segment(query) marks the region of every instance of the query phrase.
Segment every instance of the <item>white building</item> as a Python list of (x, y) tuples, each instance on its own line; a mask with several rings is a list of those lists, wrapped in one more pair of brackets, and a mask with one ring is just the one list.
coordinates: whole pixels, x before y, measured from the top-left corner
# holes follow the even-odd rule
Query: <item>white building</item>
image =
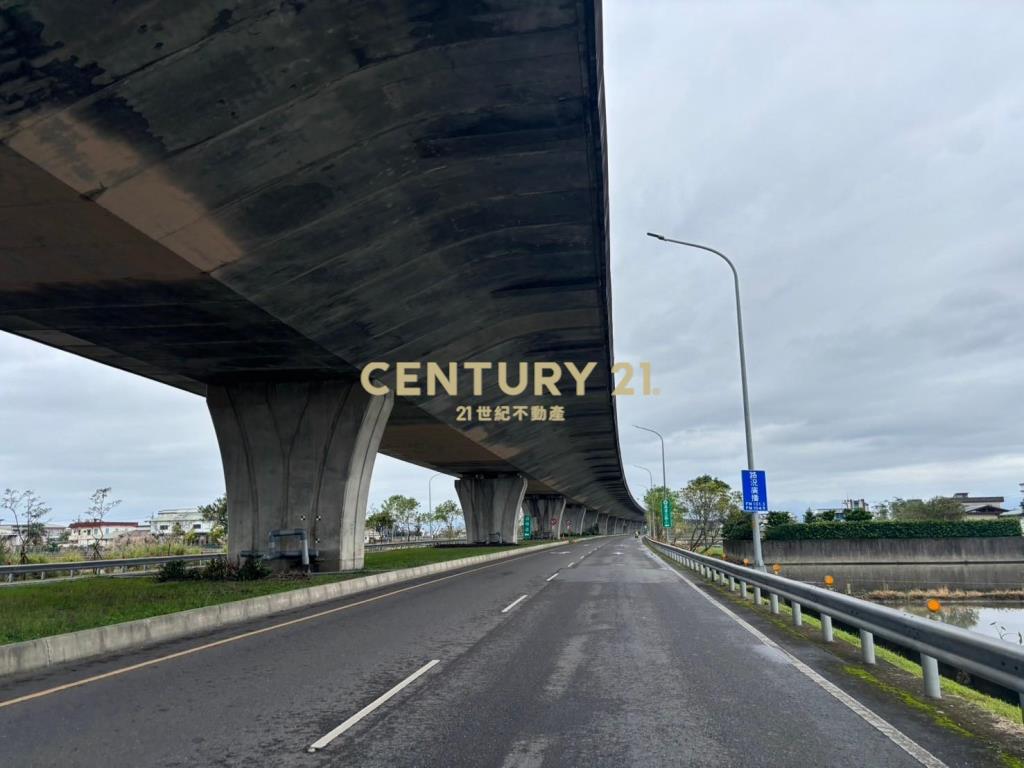
[(101, 547), (109, 547), (119, 536), (139, 531), (141, 525), (136, 522), (87, 520), (71, 523), (68, 527), (68, 545), (82, 547), (94, 545), (98, 542)]
[(183, 534), (193, 533), (200, 534), (209, 534), (212, 530), (214, 523), (203, 518), (198, 508), (183, 508), (158, 511), (149, 521), (151, 535), (162, 536), (172, 535), (176, 533)]

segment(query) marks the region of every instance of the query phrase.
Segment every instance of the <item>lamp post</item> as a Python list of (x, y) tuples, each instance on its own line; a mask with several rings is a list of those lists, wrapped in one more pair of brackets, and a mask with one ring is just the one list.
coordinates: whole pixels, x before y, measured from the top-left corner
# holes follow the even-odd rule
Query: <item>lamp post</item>
[[(638, 468), (648, 473), (649, 479), (649, 490), (653, 493), (653, 475), (651, 471), (647, 468), (643, 466), (639, 465), (632, 465), (636, 468)], [(652, 518), (649, 522), (653, 523), (653, 513), (648, 510), (651, 517)], [(650, 527), (652, 534), (654, 529), (652, 524)]]
[[(660, 432), (653, 429), (637, 425), (633, 425), (634, 427), (654, 434), (658, 436), (661, 444), (661, 458), (663, 478), (662, 492), (666, 497), (668, 493), (664, 439)], [(652, 528), (652, 532), (656, 532), (656, 527)], [(655, 522), (657, 518), (656, 514), (653, 515)], [(662, 500), (664, 503), (664, 495)]]
[[(754, 460), (745, 353), (739, 283), (738, 273), (732, 261), (719, 251), (704, 245), (673, 239), (659, 234), (648, 232), (647, 235), (662, 241), (702, 250), (715, 254), (727, 263), (733, 273), (736, 309), (744, 416), (748, 470), (754, 471), (755, 467)], [(752, 512), (751, 518), (755, 568), (764, 572), (758, 512)]]

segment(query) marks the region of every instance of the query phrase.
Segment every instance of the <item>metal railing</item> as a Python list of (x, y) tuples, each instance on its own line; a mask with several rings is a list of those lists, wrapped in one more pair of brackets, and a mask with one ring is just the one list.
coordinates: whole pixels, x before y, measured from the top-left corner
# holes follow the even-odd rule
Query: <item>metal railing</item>
[(170, 562), (201, 563), (225, 557), (223, 551), (206, 554), (135, 558), (45, 563), (0, 566), (0, 580), (11, 582), (18, 576), (26, 578), (36, 575), (41, 579), (45, 579), (47, 574), (64, 573), (74, 576), (83, 571), (109, 571), (126, 572), (130, 569), (148, 570)]
[[(198, 564), (225, 557), (225, 552), (208, 553), (189, 555), (176, 555), (152, 557), (41, 563), (18, 565), (0, 565), (0, 582), (13, 582), (16, 578), (25, 579), (46, 579), (48, 574), (59, 574), (69, 576), (77, 576), (81, 572), (96, 572), (107, 571), (125, 573), (131, 571), (148, 571), (170, 562), (183, 562), (191, 564)], [(367, 551), (384, 551), (394, 549), (433, 547), (444, 544), (457, 544), (466, 542), (465, 538), (453, 539), (370, 543), (363, 545)]]
[(793, 626), (802, 626), (802, 608), (808, 608), (819, 613), (823, 640), (833, 642), (833, 619), (859, 630), (862, 659), (867, 664), (875, 664), (874, 636), (880, 637), (919, 654), (924, 680), (925, 695), (931, 698), (941, 698), (938, 661), (1016, 692), (1024, 715), (1024, 647), (823, 588), (692, 552), (647, 538), (648, 542), (655, 550), (718, 584), (727, 585), (733, 593), (738, 589), (744, 599), (752, 588), (755, 606), (762, 607), (764, 594), (768, 596), (770, 613), (779, 614), (779, 599), (790, 601)]

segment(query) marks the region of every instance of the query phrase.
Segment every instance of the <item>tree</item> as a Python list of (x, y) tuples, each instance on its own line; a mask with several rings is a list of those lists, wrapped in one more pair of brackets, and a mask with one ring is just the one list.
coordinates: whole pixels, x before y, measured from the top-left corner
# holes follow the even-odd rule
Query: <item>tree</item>
[(109, 499), (113, 488), (108, 487), (97, 489), (90, 498), (90, 505), (86, 513), (89, 520), (96, 522), (95, 533), (92, 544), (94, 559), (101, 559), (101, 548), (103, 540), (103, 523), (106, 516), (113, 508), (120, 504), (122, 500), (115, 500)]
[(845, 514), (845, 520), (851, 522), (857, 522), (870, 521), (872, 518), (872, 514), (867, 508), (855, 508), (848, 510)]
[(769, 511), (765, 517), (765, 524), (767, 528), (770, 528), (782, 525), (790, 524), (795, 522), (789, 512), (781, 511)]
[(381, 535), (394, 528), (396, 521), (395, 517), (389, 512), (380, 511), (375, 509), (366, 519), (366, 524)]
[(226, 539), (228, 527), (228, 510), (226, 496), (222, 495), (212, 502), (212, 503), (200, 506), (198, 510), (203, 519), (212, 523), (210, 536), (210, 540), (215, 543), (221, 543)]
[(835, 521), (835, 510), (824, 510), (815, 516), (815, 522), (831, 522)]
[(740, 495), (732, 490), (728, 483), (709, 475), (703, 475), (692, 480), (678, 494), (681, 513), (674, 522), (671, 543), (675, 544), (681, 535), (687, 537), (687, 549), (708, 548), (719, 535), (722, 525), (732, 512), (739, 511)]
[(809, 524), (815, 522), (816, 516), (812, 510), (809, 508), (804, 512), (803, 519), (803, 524)]
[(722, 525), (721, 534), (724, 540), (752, 540), (752, 524), (750, 515), (737, 508), (729, 513)]
[(45, 521), (51, 511), (33, 491), (27, 490), (23, 492), (7, 488), (0, 499), (0, 509), (13, 516), (18, 543), (19, 562), (24, 564), (28, 561), (27, 554), (29, 549), (41, 547), (45, 540)]
[(455, 534), (455, 524), (462, 516), (462, 511), (456, 503), (452, 500), (446, 500), (437, 506), (434, 511), (434, 515), (436, 522), (445, 527), (448, 538), (453, 538)]
[(945, 497), (934, 497), (927, 501), (916, 499), (904, 499), (897, 497), (885, 505), (889, 514), (893, 520), (903, 521), (924, 520), (951, 521), (959, 520), (963, 515), (962, 505), (956, 499)]
[(416, 499), (398, 494), (395, 494), (386, 499), (377, 511), (391, 515), (400, 529), (404, 529), (407, 536), (412, 535), (418, 521), (419, 503)]
[(644, 498), (644, 504), (647, 510), (647, 514), (650, 531), (655, 539), (664, 541), (664, 533), (662, 525), (662, 502), (666, 497), (670, 498), (676, 511), (673, 516), (673, 520), (677, 516), (679, 504), (677, 495), (664, 486), (654, 486), (647, 491)]

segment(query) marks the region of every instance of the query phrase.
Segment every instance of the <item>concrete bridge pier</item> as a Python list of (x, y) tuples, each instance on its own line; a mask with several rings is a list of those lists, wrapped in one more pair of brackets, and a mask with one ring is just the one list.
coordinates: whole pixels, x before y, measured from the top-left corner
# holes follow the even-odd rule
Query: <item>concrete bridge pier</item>
[(586, 514), (586, 508), (581, 505), (567, 505), (563, 514), (563, 532), (571, 531), (572, 535), (578, 535), (582, 533), (584, 529), (584, 521)]
[(530, 514), (534, 521), (534, 530), (537, 538), (551, 538), (556, 539), (560, 537), (563, 523), (563, 518), (566, 505), (565, 497), (558, 495), (531, 495), (524, 497), (523, 504), (524, 514)]
[(524, 499), (527, 483), (526, 478), (518, 475), (468, 475), (455, 480), (455, 487), (464, 514), (467, 542), (516, 544), (518, 532), (516, 524), (519, 511)]
[[(323, 571), (362, 569), (364, 560), (364, 525), (369, 484), (376, 455), (393, 403), (393, 395), (374, 396), (365, 392), (358, 382), (336, 380), (303, 382), (245, 382), (208, 386), (207, 400), (221, 452), (228, 503), (228, 556), (235, 560), (248, 551), (268, 555), (270, 530), (305, 528), (310, 550), (317, 550), (316, 569)], [(281, 541), (285, 549), (299, 551), (298, 537)]]
[(585, 531), (589, 530), (597, 524), (598, 514), (595, 510), (587, 509), (584, 514), (583, 529)]
[(603, 535), (609, 533), (609, 514), (605, 513), (598, 513), (597, 516), (598, 532)]

